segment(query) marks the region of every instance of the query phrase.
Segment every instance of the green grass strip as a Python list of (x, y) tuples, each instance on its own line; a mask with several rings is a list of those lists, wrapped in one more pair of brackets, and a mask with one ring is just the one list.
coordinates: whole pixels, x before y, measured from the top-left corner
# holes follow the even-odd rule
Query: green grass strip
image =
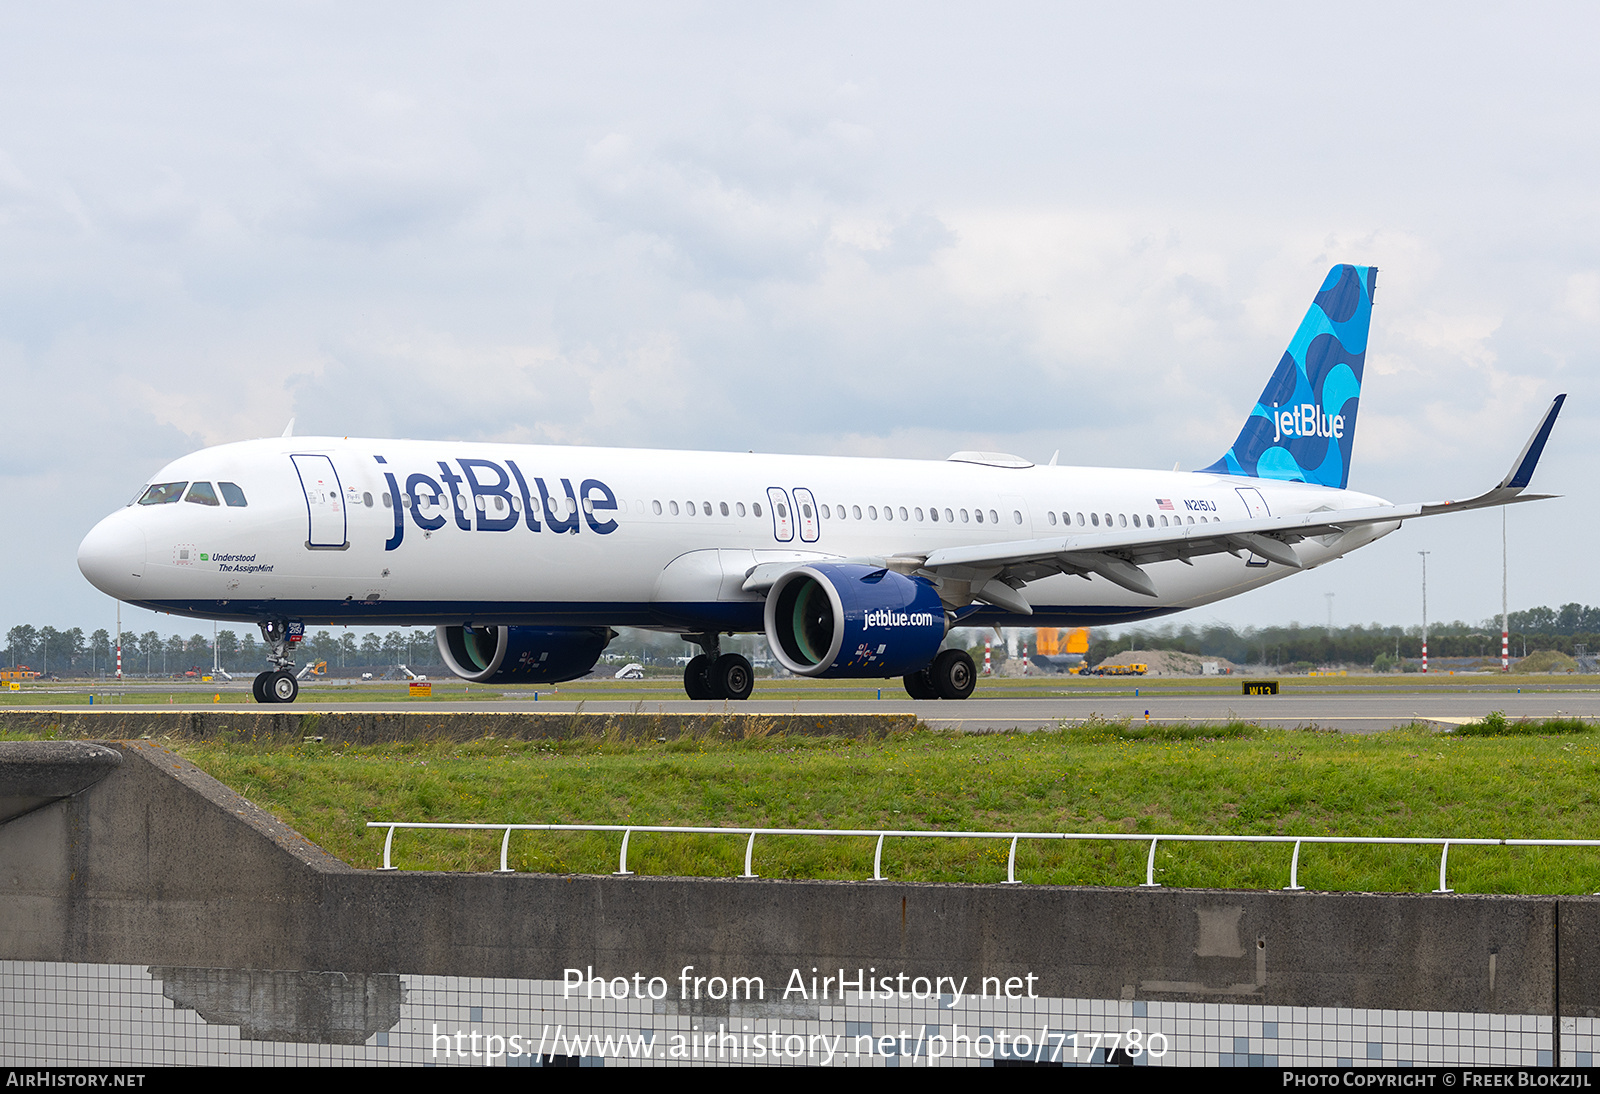
[[(1600, 737), (1562, 721), (1491, 736), (1417, 726), (1371, 735), (1266, 729), (1248, 723), (1173, 725), (1114, 722), (1073, 723), (1054, 733), (971, 735), (922, 731), (876, 740), (774, 736), (744, 741), (686, 738), (663, 742), (602, 739), (398, 743), (371, 747), (170, 742), (171, 747), (347, 862), (368, 868), (380, 864), (384, 831), (365, 828), (369, 820), (1081, 832), (1528, 838), (1600, 838)], [(1589, 893), (1600, 889), (1600, 850), (1454, 847), (1450, 853), (1450, 886), (1462, 893)], [(1437, 885), (1438, 848), (1304, 846), (1299, 881), (1312, 890), (1427, 892)], [(1158, 881), (1186, 887), (1281, 888), (1287, 884), (1291, 846), (1161, 844), (1157, 858)], [(1018, 877), (1030, 883), (1129, 886), (1143, 881), (1148, 843), (1039, 841), (1018, 846)], [(913, 881), (996, 882), (1005, 879), (1006, 841), (888, 840), (884, 852), (885, 876)], [(760, 837), (754, 870), (765, 878), (871, 878), (872, 838)], [(743, 871), (744, 836), (634, 835), (628, 865), (640, 874), (734, 876)], [(620, 834), (518, 833), (511, 838), (511, 866), (520, 871), (604, 874), (615, 870)], [(483, 871), (498, 867), (499, 833), (398, 833), (394, 860), (404, 869)]]

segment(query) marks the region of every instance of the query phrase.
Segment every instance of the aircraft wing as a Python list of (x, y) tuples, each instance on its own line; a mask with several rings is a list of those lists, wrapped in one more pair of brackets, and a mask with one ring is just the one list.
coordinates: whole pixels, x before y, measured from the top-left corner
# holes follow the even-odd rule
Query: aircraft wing
[(1556, 397), (1505, 477), (1491, 490), (1464, 500), (1382, 506), (1141, 530), (1074, 535), (936, 550), (925, 556), (899, 556), (884, 561), (893, 569), (924, 574), (938, 580), (946, 603), (977, 600), (1023, 615), (1032, 614), (1031, 607), (1018, 591), (1027, 583), (1057, 574), (1097, 575), (1131, 591), (1154, 598), (1159, 593), (1142, 567), (1154, 562), (1174, 560), (1188, 563), (1195, 557), (1226, 552), (1236, 556), (1251, 553), (1295, 569), (1303, 567), (1292, 545), (1308, 537), (1338, 536), (1358, 527), (1395, 523), (1414, 517), (1496, 506), (1551, 497), (1524, 494), (1564, 400), (1565, 394)]
[[(1079, 535), (937, 550), (922, 558), (915, 571), (942, 580), (969, 583), (971, 597), (1020, 614), (1032, 614), (1026, 600), (1016, 593), (1024, 584), (1057, 574), (1097, 575), (1131, 591), (1153, 597), (1159, 594), (1143, 568), (1151, 563), (1174, 560), (1190, 563), (1193, 558), (1219, 553), (1254, 554), (1297, 570), (1303, 566), (1292, 545), (1308, 537), (1337, 536), (1359, 527), (1400, 522), (1426, 513), (1420, 503), (1177, 526), (1167, 528)], [(904, 568), (904, 555), (886, 561), (894, 569)]]

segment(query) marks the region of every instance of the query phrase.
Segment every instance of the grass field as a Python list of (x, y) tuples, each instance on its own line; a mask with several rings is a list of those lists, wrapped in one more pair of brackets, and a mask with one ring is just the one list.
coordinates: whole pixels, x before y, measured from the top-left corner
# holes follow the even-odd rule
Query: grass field
[[(779, 737), (733, 742), (689, 738), (640, 744), (607, 739), (404, 744), (369, 748), (164, 742), (348, 863), (378, 866), (385, 832), (364, 827), (369, 820), (789, 827), (1453, 837), (1588, 838), (1600, 836), (1600, 734), (1579, 723), (1483, 726), (1448, 735), (1420, 726), (1364, 736), (1226, 726), (1089, 724), (1052, 733), (965, 735), (921, 731), (879, 741)], [(1455, 848), (1450, 851), (1450, 885), (1460, 893), (1580, 893), (1600, 890), (1600, 849)], [(1438, 848), (1307, 846), (1300, 852), (1300, 883), (1312, 889), (1426, 892), (1437, 886)], [(1280, 888), (1287, 884), (1291, 847), (1161, 844), (1156, 878), (1171, 886)], [(1143, 882), (1147, 842), (1020, 844), (1017, 876), (1028, 883), (1125, 886)], [(1005, 880), (1006, 841), (889, 840), (884, 851), (884, 876), (908, 880), (990, 882)], [(755, 872), (766, 878), (870, 878), (873, 839), (760, 837)], [(640, 874), (731, 876), (743, 871), (743, 836), (633, 835), (628, 866)], [(511, 840), (511, 865), (519, 871), (606, 873), (616, 869), (619, 834), (518, 833)], [(489, 870), (498, 867), (500, 833), (398, 833), (394, 861), (404, 869)]]

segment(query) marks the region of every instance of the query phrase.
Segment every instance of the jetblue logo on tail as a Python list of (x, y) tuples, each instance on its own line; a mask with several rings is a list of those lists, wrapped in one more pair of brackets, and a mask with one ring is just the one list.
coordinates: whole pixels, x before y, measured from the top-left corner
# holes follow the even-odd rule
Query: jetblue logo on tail
[(1233, 445), (1207, 472), (1309, 483), (1343, 489), (1347, 485), (1377, 268), (1342, 265), (1331, 270)]
[(1330, 419), (1316, 405), (1307, 403), (1286, 411), (1277, 412), (1273, 416), (1276, 432), (1274, 438), (1275, 443), (1281, 442), (1284, 437), (1321, 437), (1343, 439), (1345, 425), (1343, 415), (1335, 415)]

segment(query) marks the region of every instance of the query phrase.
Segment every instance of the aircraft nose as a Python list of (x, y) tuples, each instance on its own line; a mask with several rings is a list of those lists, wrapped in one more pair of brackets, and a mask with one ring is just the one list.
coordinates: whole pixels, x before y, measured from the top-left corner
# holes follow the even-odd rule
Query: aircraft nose
[(103, 520), (93, 528), (82, 542), (78, 552), (78, 564), (81, 572), (98, 589), (121, 600), (133, 596), (145, 568), (147, 549), (144, 533), (127, 514), (119, 512)]

